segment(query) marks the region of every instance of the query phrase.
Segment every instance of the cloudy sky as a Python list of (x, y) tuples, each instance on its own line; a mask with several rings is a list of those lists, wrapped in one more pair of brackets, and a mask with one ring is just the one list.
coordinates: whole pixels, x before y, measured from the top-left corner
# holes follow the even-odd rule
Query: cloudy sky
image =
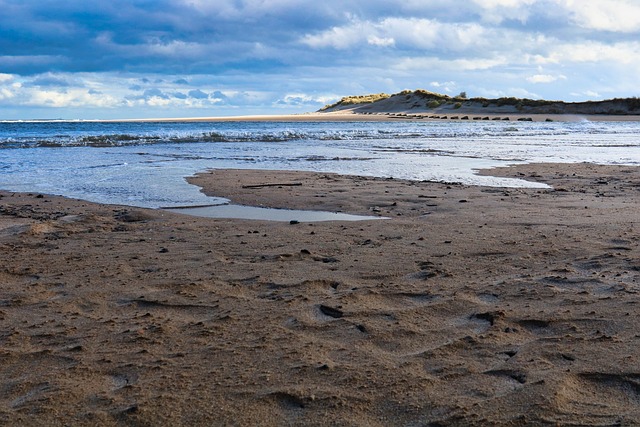
[(539, 98), (575, 101), (640, 96), (640, 0), (165, 0), (0, 0), (0, 119), (57, 118), (120, 118), (218, 116), (245, 114), (272, 114), (313, 111), (346, 95), (425, 89), (454, 96), (464, 90), (469, 96)]

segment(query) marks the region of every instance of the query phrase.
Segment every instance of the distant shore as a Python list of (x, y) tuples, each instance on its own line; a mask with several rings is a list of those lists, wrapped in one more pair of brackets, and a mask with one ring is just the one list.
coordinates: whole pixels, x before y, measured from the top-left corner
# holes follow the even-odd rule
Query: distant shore
[(384, 93), (343, 97), (340, 101), (326, 106), (318, 111), (323, 113), (336, 112), (350, 112), (362, 114), (397, 114), (437, 116), (473, 116), (480, 115), (489, 119), (496, 115), (508, 117), (531, 118), (536, 117), (551, 120), (568, 121), (576, 117), (580, 118), (589, 117), (593, 120), (601, 120), (602, 116), (620, 117), (640, 115), (640, 99), (636, 97), (620, 98), (596, 101), (573, 102), (507, 97), (489, 99), (478, 97), (467, 98), (465, 91), (455, 97), (419, 89), (414, 91), (407, 90), (390, 95)]
[(360, 121), (364, 122), (397, 121), (418, 121), (422, 122), (431, 121), (496, 121), (500, 120), (517, 122), (523, 120), (537, 122), (553, 121), (560, 122), (600, 121), (640, 121), (640, 115), (603, 115), (599, 114), (589, 115), (559, 114), (504, 114), (490, 113), (486, 114), (481, 112), (473, 113), (456, 113), (440, 114), (423, 112), (409, 113), (400, 112), (386, 113), (359, 113), (348, 111), (340, 111), (338, 112), (318, 112), (294, 114), (272, 115), (251, 115), (198, 117), (130, 119), (114, 120), (104, 120), (104, 122), (147, 122), (151, 121), (164, 122), (331, 122)]

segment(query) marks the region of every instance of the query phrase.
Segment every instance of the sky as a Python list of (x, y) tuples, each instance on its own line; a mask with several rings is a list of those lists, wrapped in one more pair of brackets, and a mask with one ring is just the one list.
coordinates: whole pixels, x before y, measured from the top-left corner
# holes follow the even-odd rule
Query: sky
[(464, 91), (470, 97), (505, 97), (581, 101), (640, 96), (640, 0), (193, 0), (113, 0), (105, 1), (67, 0), (0, 0), (0, 120), (43, 119), (98, 119), (224, 116), (262, 114), (284, 114), (314, 111), (345, 96), (422, 89), (454, 96)]

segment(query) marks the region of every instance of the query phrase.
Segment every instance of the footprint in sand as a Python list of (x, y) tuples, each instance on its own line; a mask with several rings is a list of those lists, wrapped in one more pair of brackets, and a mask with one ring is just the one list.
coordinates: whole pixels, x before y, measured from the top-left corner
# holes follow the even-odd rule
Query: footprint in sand
[(564, 422), (574, 419), (580, 419), (586, 424), (596, 423), (600, 425), (608, 424), (615, 425), (633, 425), (640, 417), (640, 375), (633, 373), (607, 373), (596, 372), (568, 375), (557, 383), (554, 404), (558, 409), (557, 413), (562, 414), (555, 421)]

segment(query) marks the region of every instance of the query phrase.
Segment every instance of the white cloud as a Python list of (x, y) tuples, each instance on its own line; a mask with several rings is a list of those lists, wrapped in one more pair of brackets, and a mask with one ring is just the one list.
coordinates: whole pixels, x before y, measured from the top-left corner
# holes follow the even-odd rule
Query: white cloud
[(19, 95), (25, 96), (23, 103), (30, 106), (65, 108), (79, 107), (94, 108), (111, 108), (116, 107), (120, 104), (118, 100), (112, 96), (91, 94), (85, 89), (72, 89), (63, 91), (55, 90), (31, 88), (27, 88), (24, 93)]
[(528, 90), (524, 88), (516, 87), (512, 87), (507, 90), (508, 95), (506, 96), (514, 96), (520, 98), (536, 99), (540, 99), (541, 98), (538, 94), (531, 92)]
[(620, 32), (625, 33), (635, 32), (640, 30), (640, 3), (636, 0), (591, 0), (587, 1), (581, 0), (555, 0), (567, 10), (576, 24), (584, 28), (602, 31)]
[(385, 47), (393, 46), (395, 44), (395, 40), (391, 37), (387, 38), (382, 38), (375, 35), (372, 35), (367, 38), (368, 44), (376, 46)]
[(566, 80), (566, 76), (562, 75), (539, 74), (537, 74), (526, 78), (531, 83), (537, 84), (540, 83), (551, 83), (558, 80)]
[(318, 104), (325, 105), (335, 100), (341, 98), (335, 95), (312, 95), (304, 93), (291, 93), (284, 96), (281, 100), (277, 101), (278, 104), (282, 104), (295, 106), (299, 106), (318, 105)]
[(585, 91), (584, 94), (589, 97), (595, 98), (599, 98), (601, 95), (598, 93), (594, 91)]
[(449, 93), (453, 92), (457, 90), (456, 88), (457, 86), (455, 82), (451, 81), (441, 82), (434, 81), (430, 83), (430, 86), (444, 92)]
[(144, 103), (149, 106), (154, 107), (165, 107), (170, 106), (173, 102), (170, 98), (166, 98), (158, 96), (154, 96), (145, 100)]
[(486, 29), (480, 25), (475, 23), (443, 23), (432, 19), (400, 18), (389, 18), (376, 25), (377, 30), (396, 40), (398, 44), (402, 43), (411, 48), (426, 49), (449, 49), (455, 51), (463, 50), (469, 47), (484, 45)]
[(579, 98), (583, 98), (587, 97), (587, 99), (594, 100), (592, 99), (597, 99), (601, 98), (601, 96), (598, 92), (592, 91), (586, 90), (588, 91), (578, 92), (572, 92), (571, 91), (570, 96)]
[(524, 6), (528, 6), (534, 3), (539, 0), (472, 0), (477, 4), (484, 8), (490, 9), (501, 8), (516, 8)]
[(314, 48), (323, 48), (346, 49), (366, 44), (377, 46), (390, 46), (394, 45), (402, 49), (437, 49), (459, 51), (473, 47), (487, 46), (486, 40), (493, 35), (488, 30), (479, 24), (473, 23), (444, 23), (429, 19), (407, 18), (387, 18), (378, 22), (353, 20), (346, 25), (332, 28), (315, 34), (307, 34), (302, 38), (301, 42)]
[[(76, 74), (66, 73), (47, 73), (26, 78), (21, 82), (12, 82), (5, 73), (0, 75), (6, 85), (0, 87), (0, 105), (9, 105), (63, 109), (86, 108), (87, 110), (98, 109), (119, 111), (122, 107), (133, 109), (156, 108), (166, 111), (170, 109), (180, 110), (199, 109), (208, 109), (218, 105), (257, 105), (272, 102), (274, 96), (269, 93), (258, 91), (223, 91), (213, 83), (211, 77), (193, 75), (189, 77), (194, 81), (206, 81), (185, 94), (183, 80), (178, 75), (167, 79), (156, 76), (124, 76), (107, 73), (80, 73)], [(46, 78), (50, 79), (54, 78), (64, 80), (69, 83), (63, 87), (34, 84)], [(125, 117), (128, 112), (120, 112)]]
[(628, 64), (637, 63), (640, 59), (640, 42), (626, 42), (611, 44), (606, 44), (599, 42), (588, 42), (579, 44), (568, 44), (560, 45), (550, 53), (550, 58), (554, 58), (554, 62), (562, 63), (566, 63), (567, 61), (579, 63), (584, 62), (618, 64)]
[(306, 35), (301, 39), (302, 43), (314, 48), (324, 48), (329, 47), (337, 49), (347, 49), (367, 41), (369, 37), (373, 36), (375, 31), (371, 23), (356, 21), (347, 26), (339, 27), (334, 27), (314, 35)]
[(606, 43), (598, 41), (586, 41), (573, 43), (569, 41), (564, 43), (562, 40), (549, 40), (534, 54), (524, 53), (525, 64), (541, 65), (547, 65), (578, 66), (585, 63), (598, 64), (607, 68), (616, 67), (624, 67), (635, 66), (640, 67), (640, 42), (628, 42)]
[(7, 88), (0, 88), (0, 101), (13, 98), (15, 97), (15, 93), (9, 89)]
[(490, 58), (463, 58), (450, 60), (446, 60), (434, 57), (407, 57), (397, 61), (393, 68), (400, 70), (409, 70), (416, 71), (420, 70), (431, 71), (435, 70), (442, 71), (450, 71), (457, 72), (464, 71), (485, 70), (508, 64), (507, 59), (502, 57)]
[(150, 39), (144, 47), (147, 53), (150, 53), (163, 56), (178, 57), (190, 57), (195, 58), (207, 53), (207, 50), (205, 46), (199, 43), (190, 42), (186, 42), (178, 40), (173, 40), (169, 42), (163, 42), (157, 39)]
[(429, 84), (433, 87), (439, 88), (442, 87), (455, 85), (455, 82), (451, 81), (442, 82), (434, 81)]

